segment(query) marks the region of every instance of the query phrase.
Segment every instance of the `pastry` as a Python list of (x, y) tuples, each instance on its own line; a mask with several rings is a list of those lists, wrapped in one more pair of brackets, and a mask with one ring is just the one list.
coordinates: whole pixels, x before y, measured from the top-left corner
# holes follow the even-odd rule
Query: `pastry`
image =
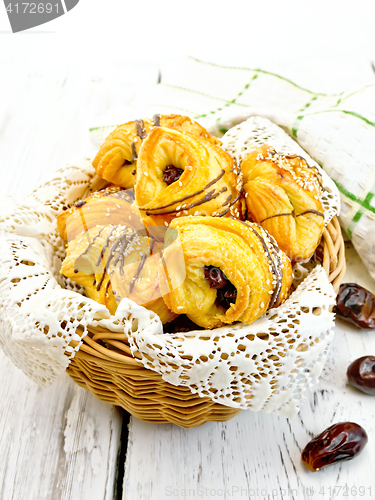
[(135, 201), (146, 226), (166, 226), (176, 217), (188, 215), (196, 216), (200, 215), (227, 216), (241, 217), (241, 209), (242, 177), (234, 159), (220, 148), (206, 139), (163, 127), (158, 127), (151, 130), (141, 147), (139, 154), (135, 190)]
[(125, 123), (116, 128), (106, 139), (93, 161), (93, 165), (99, 176), (117, 185), (127, 188), (133, 188), (135, 181), (137, 159), (142, 142), (153, 127), (161, 126), (178, 130), (184, 133), (186, 132), (205, 139), (214, 144), (220, 144), (219, 139), (213, 137), (200, 125), (188, 117), (179, 115), (154, 115), (153, 119), (137, 120)]
[(293, 261), (300, 261), (310, 258), (319, 244), (324, 227), (324, 219), (323, 206), (321, 202), (321, 192), (322, 188), (320, 172), (314, 167), (309, 167), (305, 159), (296, 155), (291, 156), (279, 154), (265, 143), (256, 149), (242, 161), (241, 168), (244, 178), (244, 187), (248, 219), (258, 223), (268, 231), (275, 239), (280, 247), (289, 257)]
[(57, 224), (60, 235), (66, 241), (71, 241), (79, 234), (92, 228), (98, 225), (108, 225), (109, 223), (115, 225), (125, 225), (132, 229), (139, 230), (143, 230), (143, 225), (139, 217), (136, 212), (132, 211), (131, 206), (134, 200), (134, 194), (133, 190), (125, 190), (117, 186), (110, 186), (110, 187), (94, 193), (85, 199), (77, 201), (74, 206), (69, 209), (62, 212), (57, 218)]
[[(164, 298), (168, 307), (177, 314), (185, 314), (198, 325), (210, 329), (235, 322), (252, 323), (271, 307), (277, 306), (285, 300), (292, 281), (292, 269), (289, 259), (277, 246), (273, 238), (259, 225), (229, 218), (203, 217), (178, 217), (172, 221), (166, 234), (164, 255), (170, 291)], [(174, 265), (175, 253), (181, 247), (185, 262), (184, 268)]]
[(76, 282), (84, 286), (87, 296), (106, 306), (112, 315), (114, 314), (121, 299), (127, 297), (137, 303), (157, 313), (164, 323), (172, 320), (178, 315), (171, 312), (165, 304), (162, 297), (169, 289), (161, 258), (163, 245), (124, 226), (106, 225), (108, 226), (95, 226), (85, 233), (80, 234), (73, 240), (68, 243), (67, 255), (62, 265), (61, 273)]

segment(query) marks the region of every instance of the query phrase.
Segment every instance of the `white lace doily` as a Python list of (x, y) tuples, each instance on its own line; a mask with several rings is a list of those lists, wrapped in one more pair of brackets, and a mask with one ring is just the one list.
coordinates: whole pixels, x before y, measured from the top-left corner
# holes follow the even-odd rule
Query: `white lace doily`
[[(237, 325), (214, 330), (174, 334), (163, 334), (160, 319), (153, 313), (124, 298), (115, 315), (111, 316), (106, 308), (78, 293), (77, 287), (59, 274), (64, 247), (57, 230), (56, 217), (65, 207), (86, 196), (95, 182), (95, 173), (90, 162), (86, 159), (56, 172), (51, 180), (32, 193), (21, 204), (10, 198), (2, 199), (0, 206), (0, 297), (3, 305), (0, 316), (0, 342), (7, 355), (33, 380), (46, 386), (63, 372), (78, 349), (89, 324), (127, 333), (132, 347), (140, 352), (144, 366), (161, 374), (163, 379), (175, 385), (186, 385), (194, 392), (228, 406), (276, 413), (292, 417), (298, 410), (298, 405), (306, 388), (315, 383), (321, 371), (331, 339), (334, 316), (330, 311), (335, 301), (335, 294), (323, 269), (319, 267), (314, 270), (284, 305), (270, 311), (251, 325)], [(72, 341), (78, 341), (76, 348), (71, 346)]]
[(257, 411), (271, 412), (288, 417), (296, 414), (305, 390), (313, 386), (321, 372), (333, 334), (334, 316), (330, 311), (335, 301), (335, 294), (323, 269), (319, 266), (309, 275), (285, 303), (276, 309), (271, 309), (251, 325), (239, 324), (206, 331), (197, 331), (181, 334), (157, 334), (139, 331), (131, 334), (131, 348), (141, 353), (144, 366), (160, 373), (164, 379), (174, 385), (184, 385), (189, 387), (193, 393), (208, 397), (217, 402), (228, 406)]
[[(88, 324), (96, 325), (98, 321), (107, 318), (106, 327), (117, 332), (117, 321), (104, 306), (78, 293), (80, 287), (60, 274), (61, 263), (65, 255), (65, 245), (58, 233), (56, 217), (65, 208), (89, 193), (95, 180), (95, 172), (89, 160), (85, 158), (74, 165), (70, 165), (56, 172), (52, 178), (32, 193), (21, 204), (9, 197), (1, 197), (0, 212), (0, 298), (2, 305), (0, 316), (0, 344), (4, 351), (21, 370), (34, 381), (42, 385), (48, 385), (64, 372), (70, 361), (80, 346)], [(72, 341), (78, 342), (75, 348), (70, 345)]]

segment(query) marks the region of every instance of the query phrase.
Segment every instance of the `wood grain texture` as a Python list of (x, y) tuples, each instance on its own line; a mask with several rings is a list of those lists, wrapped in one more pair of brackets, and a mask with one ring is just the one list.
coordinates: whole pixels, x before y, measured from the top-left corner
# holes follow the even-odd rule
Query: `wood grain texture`
[[(80, 388), (66, 375), (49, 388), (39, 388), (10, 363), (0, 350), (0, 448), (1, 452), (0, 471), (0, 499), (6, 500), (112, 500), (117, 497), (117, 473), (121, 443), (122, 412), (114, 407), (101, 402), (92, 395)], [(98, 116), (105, 117), (107, 112), (115, 108), (119, 110), (133, 97), (135, 86), (145, 81), (155, 83), (159, 73), (153, 65), (139, 64), (125, 69), (112, 66), (102, 67), (101, 71), (83, 64), (61, 64), (52, 57), (49, 63), (30, 61), (21, 58), (22, 64), (15, 64), (16, 55), (10, 51), (2, 66), (2, 73), (8, 76), (0, 79), (0, 95), (7, 97), (0, 100), (0, 191), (21, 198), (69, 160), (80, 158), (89, 151), (88, 128)]]
[(115, 496), (117, 485), (116, 479), (117, 459), (119, 453), (122, 415), (116, 408), (101, 402), (72, 382), (68, 376), (64, 376), (55, 384), (48, 388), (40, 388), (28, 379), (0, 352), (1, 373), (2, 383), (0, 389), (0, 446), (2, 457), (0, 469), (0, 498), (7, 500), (38, 500), (42, 499), (65, 500), (71, 499), (88, 500), (112, 500)]
[[(335, 498), (353, 498), (363, 492), (362, 498), (371, 499), (375, 494), (373, 471), (375, 467), (375, 407), (374, 398), (347, 386), (346, 370), (351, 361), (363, 355), (375, 353), (375, 331), (363, 331), (337, 320), (335, 337), (319, 384), (313, 392), (308, 393), (300, 413), (293, 419), (286, 419), (272, 415), (244, 411), (227, 423), (209, 423), (195, 429), (186, 430), (170, 425), (156, 426), (131, 418), (123, 491), (123, 499), (155, 500), (161, 498), (179, 499), (199, 497), (203, 498), (300, 499), (320, 499)], [(355, 421), (368, 431), (369, 443), (362, 455), (351, 462), (342, 462), (315, 473), (309, 472), (300, 461), (301, 451), (310, 439), (332, 424), (342, 421)], [(344, 282), (355, 281), (375, 292), (375, 282), (371, 279), (352, 246), (348, 242), (347, 247), (348, 270)]]
[[(366, 490), (362, 498), (370, 499), (375, 496), (373, 473), (375, 466), (373, 399), (347, 386), (345, 374), (348, 363), (366, 353), (375, 353), (374, 332), (359, 332), (350, 326), (338, 323), (334, 342), (318, 388), (308, 395), (300, 414), (291, 421), (268, 415), (243, 412), (226, 424), (210, 423), (196, 429), (185, 430), (169, 425), (155, 426), (132, 419), (124, 480), (124, 499), (205, 498), (310, 499), (333, 498), (333, 487), (373, 486), (372, 495)], [(48, 389), (40, 389), (31, 382), (0, 352), (0, 450), (0, 498), (6, 500), (109, 500), (114, 498), (117, 460), (120, 445), (121, 415), (113, 407), (102, 403), (64, 377)], [(19, 49), (1, 54), (2, 72), (8, 76), (0, 79), (0, 93), (7, 98), (0, 100), (0, 191), (19, 196), (25, 195), (65, 162), (88, 151), (87, 127), (99, 123), (110, 123), (114, 108), (114, 122), (142, 84), (156, 80), (158, 74), (153, 67), (100, 64), (91, 66), (80, 60), (73, 65), (46, 50), (39, 59), (26, 60)], [(370, 441), (363, 454), (354, 461), (335, 465), (313, 475), (300, 463), (300, 452), (310, 438), (331, 424), (342, 420), (355, 420), (367, 429)], [(348, 279), (360, 282), (375, 292), (375, 285), (351, 249), (348, 255)], [(353, 498), (357, 496), (341, 488), (334, 498)]]
[[(299, 414), (293, 419), (286, 419), (272, 415), (244, 411), (227, 423), (208, 423), (199, 428), (187, 430), (170, 425), (157, 426), (141, 422), (133, 417), (130, 421), (128, 449), (124, 473), (123, 499), (155, 500), (160, 498), (185, 499), (202, 498), (247, 499), (320, 500), (365, 498), (369, 500), (375, 497), (375, 481), (373, 472), (375, 467), (375, 406), (373, 398), (354, 389), (347, 384), (346, 371), (349, 364), (355, 359), (366, 354), (375, 354), (375, 331), (358, 331), (355, 327), (337, 320), (334, 340), (318, 385), (312, 392), (306, 393), (306, 399)], [(301, 451), (311, 439), (332, 424), (341, 421), (354, 421), (363, 426), (368, 433), (369, 443), (361, 455), (351, 462), (341, 462), (315, 473), (308, 471), (301, 462)], [(375, 284), (350, 243), (347, 243), (347, 261), (348, 267), (344, 282), (356, 282), (375, 292)], [(338, 79), (328, 66), (321, 72), (328, 86), (344, 88), (351, 85), (350, 78), (342, 77)], [(370, 80), (369, 65), (356, 66), (356, 86)], [(312, 72), (304, 71), (305, 85), (314, 89), (315, 80)], [(323, 69), (329, 58), (322, 57), (322, 61), (316, 62)], [(303, 72), (303, 65), (297, 64), (294, 71)], [(342, 67), (351, 68), (350, 57)]]

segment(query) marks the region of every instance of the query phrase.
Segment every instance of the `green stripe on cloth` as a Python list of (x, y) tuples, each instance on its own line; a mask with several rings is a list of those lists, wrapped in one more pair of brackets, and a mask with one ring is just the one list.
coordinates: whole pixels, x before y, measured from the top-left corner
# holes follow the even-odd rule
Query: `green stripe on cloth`
[(164, 83), (160, 83), (159, 85), (163, 87), (171, 88), (176, 90), (180, 90), (184, 92), (188, 92), (215, 100), (220, 101), (224, 103), (228, 103), (232, 102), (226, 99), (218, 97), (202, 92), (192, 89), (189, 88), (176, 85)]
[(357, 203), (364, 208), (374, 213), (375, 213), (375, 207), (371, 206), (370, 203), (371, 199), (372, 200), (375, 195), (373, 192), (375, 186), (372, 187), (369, 193), (368, 193), (364, 199), (359, 198), (354, 195), (354, 194), (350, 192), (343, 186), (339, 183), (333, 179), (334, 182), (341, 193), (348, 198), (353, 201)]
[(337, 109), (329, 109), (325, 110), (319, 111), (302, 116), (297, 117), (297, 119), (301, 119), (305, 117), (312, 116), (317, 114), (330, 113), (328, 112), (342, 113), (350, 115), (355, 117), (365, 122), (371, 126), (375, 127), (375, 122), (372, 121), (361, 115), (360, 114), (353, 111)]
[(298, 129), (300, 124), (300, 122), (303, 118), (319, 114), (327, 113), (331, 112), (342, 113), (350, 115), (355, 117), (365, 122), (371, 126), (375, 127), (375, 123), (363, 116), (358, 113), (351, 111), (347, 110), (333, 109), (327, 109), (329, 110), (324, 110), (304, 115), (301, 115), (297, 117), (293, 125), (292, 132), (293, 136), (297, 138)]
[[(215, 110), (213, 110), (204, 114), (194, 116), (196, 117), (194, 118), (201, 118), (206, 117), (210, 114), (214, 114), (233, 104), (237, 105), (238, 106), (247, 107), (247, 105), (239, 103), (236, 102), (238, 98), (242, 96), (247, 89), (249, 89), (250, 85), (251, 85), (251, 81), (249, 83), (245, 84), (244, 88), (239, 92), (238, 92), (237, 96), (230, 101), (226, 102), (222, 108), (218, 108)], [(254, 80), (258, 77), (258, 75), (254, 75), (251, 80)], [(221, 119), (219, 118), (218, 117), (217, 121)]]
[(359, 198), (358, 198), (353, 194), (351, 193), (343, 186), (338, 182), (333, 179), (333, 180), (340, 192), (348, 198), (358, 203), (360, 202)]
[(296, 139), (297, 137), (297, 133), (299, 126), (300, 121), (305, 117), (302, 115), (301, 115), (296, 118), (292, 128), (292, 134)]
[(334, 182), (341, 193), (343, 195), (354, 202), (361, 207), (355, 214), (352, 219), (347, 230), (348, 235), (352, 240), (352, 235), (355, 228), (357, 224), (362, 217), (365, 213), (364, 210), (367, 210), (375, 214), (375, 207), (370, 205), (371, 200), (374, 198), (375, 194), (374, 192), (375, 188), (375, 183), (372, 187), (364, 199), (357, 197), (352, 193), (350, 192), (339, 183), (333, 179)]
[(352, 234), (355, 227), (358, 222), (361, 218), (363, 214), (362, 210), (358, 210), (360, 211), (357, 211), (352, 220), (347, 230), (348, 235), (352, 240)]
[[(375, 122), (373, 122), (369, 120), (361, 115), (355, 112), (346, 110), (338, 110), (336, 111), (340, 112), (340, 111), (346, 114), (351, 115), (360, 119), (364, 121), (368, 124), (374, 127), (375, 127)], [(328, 110), (325, 112), (335, 112), (336, 110)]]
[(304, 111), (309, 107), (310, 107), (313, 102), (317, 100), (317, 96), (314, 96), (311, 100), (306, 103), (304, 107), (303, 107), (299, 110), (300, 112)]
[(352, 222), (357, 223), (360, 219), (362, 217), (363, 213), (360, 209), (354, 216), (352, 220)]
[(334, 93), (330, 94), (315, 92), (300, 86), (287, 78), (272, 72), (260, 69), (255, 69), (244, 67), (228, 66), (210, 62), (204, 61), (198, 59), (193, 57), (189, 57), (189, 59), (204, 65), (230, 70), (246, 71), (250, 71), (264, 74), (276, 77), (307, 93), (312, 94), (318, 96), (340, 96), (341, 94)]
[(345, 101), (351, 97), (357, 94), (362, 92), (364, 90), (371, 87), (375, 87), (375, 84), (369, 84), (362, 88), (357, 90), (342, 98), (344, 92), (340, 94), (340, 97), (335, 105), (336, 106)]
[(256, 73), (251, 79), (251, 81), (244, 85), (243, 89), (239, 91), (237, 95), (232, 99), (228, 100), (204, 93), (191, 89), (185, 87), (177, 86), (170, 84), (161, 84), (162, 86), (172, 88), (178, 90), (195, 94), (211, 99), (220, 101), (224, 103), (223, 106), (199, 115), (195, 115), (195, 118), (203, 118), (216, 113), (223, 110), (225, 108), (234, 105), (247, 108), (247, 104), (241, 104), (236, 101), (243, 95), (245, 91), (249, 89), (252, 81), (258, 78), (258, 76)]
[(329, 110), (324, 110), (309, 114), (304, 116), (312, 116), (312, 115), (325, 113), (332, 112), (339, 112), (353, 116), (365, 122), (370, 125), (375, 127), (375, 122), (373, 122), (360, 114), (353, 111), (336, 109), (327, 109)]
[(371, 200), (372, 200), (375, 195), (375, 193), (371, 192), (369, 192), (364, 200), (364, 204), (363, 206), (368, 209), (369, 209)]

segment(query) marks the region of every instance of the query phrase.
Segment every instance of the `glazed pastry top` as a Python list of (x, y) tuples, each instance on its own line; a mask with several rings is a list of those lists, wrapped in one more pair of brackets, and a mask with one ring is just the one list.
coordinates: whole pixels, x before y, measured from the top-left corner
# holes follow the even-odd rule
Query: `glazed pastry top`
[(60, 235), (66, 241), (70, 241), (83, 231), (86, 231), (98, 225), (117, 224), (126, 226), (132, 229), (139, 230), (143, 230), (143, 225), (139, 216), (132, 208), (134, 200), (134, 194), (133, 190), (126, 190), (118, 186), (111, 185), (106, 188), (93, 193), (83, 200), (79, 200), (70, 208), (60, 213), (57, 218), (57, 224)]
[(228, 214), (233, 215), (236, 210), (239, 216), (239, 209), (236, 205), (242, 193), (242, 178), (240, 171), (232, 157), (220, 148), (206, 139), (166, 128), (160, 127), (152, 130), (144, 141), (140, 150), (135, 189), (136, 204), (141, 213), (145, 225), (166, 225), (176, 217), (187, 215), (211, 215), (220, 217)]
[(238, 164), (231, 154), (223, 150), (219, 140), (210, 136), (204, 128), (189, 118), (177, 115), (155, 115), (152, 119), (132, 121), (120, 126), (106, 139), (93, 162), (98, 174), (107, 180), (115, 183), (77, 203), (58, 217), (58, 226), (61, 236), (68, 241), (67, 255), (60, 272), (84, 286), (88, 296), (105, 305), (113, 314), (122, 298), (129, 298), (158, 314), (165, 324), (183, 313), (197, 325), (210, 329), (237, 322), (250, 324), (271, 308), (279, 306), (288, 297), (293, 279), (291, 260), (298, 261), (311, 257), (318, 245), (324, 228), (324, 211), (321, 201), (322, 185), (319, 172), (298, 155), (282, 155), (266, 144), (255, 149)]
[(168, 290), (162, 262), (162, 253), (163, 245), (149, 237), (124, 226), (106, 225), (108, 226), (96, 226), (78, 236), (68, 244), (66, 257), (63, 263), (61, 272), (83, 286), (88, 296), (107, 306), (111, 313), (114, 314), (121, 299), (125, 297), (129, 298), (158, 314), (164, 322), (170, 321), (177, 316), (167, 308), (162, 298)]
[[(206, 217), (185, 217), (173, 220), (166, 234), (164, 258), (166, 264), (171, 292), (165, 298), (168, 307), (176, 313), (184, 313), (197, 324), (206, 328), (211, 328), (238, 321), (251, 324), (268, 309), (283, 302), (292, 280), (292, 271), (290, 261), (277, 246), (272, 237), (258, 225), (228, 218)], [(181, 246), (185, 264), (183, 269), (173, 265), (175, 250)], [(179, 279), (181, 271), (187, 277), (183, 280)]]
[(221, 144), (220, 140), (212, 136), (199, 124), (190, 118), (185, 116), (177, 115), (160, 115), (156, 114), (152, 119), (142, 119), (131, 121), (117, 127), (106, 139), (93, 161), (93, 165), (99, 176), (113, 183), (126, 188), (132, 188), (135, 183), (135, 178), (139, 151), (143, 141), (153, 127), (161, 126), (185, 132), (200, 137), (218, 145)]
[(317, 169), (309, 166), (303, 157), (295, 155), (283, 155), (278, 153), (272, 148), (265, 144), (256, 149), (242, 161), (241, 166), (244, 177), (244, 186), (248, 218), (258, 223), (273, 235), (281, 249), (294, 261), (301, 260), (311, 257), (319, 243), (324, 227), (324, 212), (321, 197), (322, 186), (321, 177)]

